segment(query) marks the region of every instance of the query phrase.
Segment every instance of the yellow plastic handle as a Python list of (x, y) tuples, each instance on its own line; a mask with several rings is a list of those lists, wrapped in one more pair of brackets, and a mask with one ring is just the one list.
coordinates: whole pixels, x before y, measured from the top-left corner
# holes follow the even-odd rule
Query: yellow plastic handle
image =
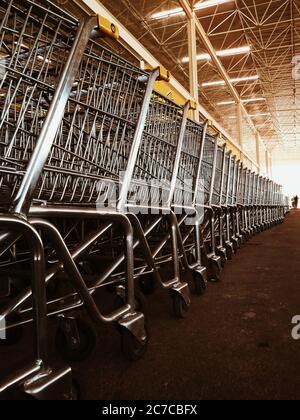
[(118, 27), (107, 19), (102, 16), (98, 15), (98, 28), (104, 35), (114, 39), (119, 39), (119, 31)]
[(162, 66), (159, 66), (157, 69), (159, 70), (159, 74), (158, 79), (160, 81), (170, 82), (170, 77), (171, 77), (170, 73), (167, 69)]

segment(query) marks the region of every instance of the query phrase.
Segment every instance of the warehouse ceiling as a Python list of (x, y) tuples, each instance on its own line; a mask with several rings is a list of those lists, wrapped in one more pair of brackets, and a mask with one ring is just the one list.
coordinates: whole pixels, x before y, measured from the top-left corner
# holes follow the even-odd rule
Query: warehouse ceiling
[[(195, 13), (209, 38), (214, 48), (218, 52), (239, 48), (240, 53), (219, 57), (222, 63), (244, 103), (246, 110), (269, 150), (292, 153), (300, 146), (300, 101), (298, 97), (300, 90), (300, 0), (209, 0), (213, 5), (204, 8), (198, 7), (201, 2), (190, 0), (190, 5), (195, 8)], [(187, 17), (180, 7), (179, 1), (163, 0), (102, 0), (102, 2), (126, 28), (189, 90), (188, 33)], [(228, 131), (234, 138), (238, 138), (237, 129), (236, 106), (228, 88), (225, 84), (210, 85), (211, 82), (223, 80), (212, 60), (203, 54), (207, 53), (200, 39), (197, 39), (197, 50), (200, 57), (198, 62), (199, 101)], [(254, 153), (253, 133), (245, 119), (243, 128), (244, 144), (248, 151)], [(299, 58), (299, 72), (297, 64)]]

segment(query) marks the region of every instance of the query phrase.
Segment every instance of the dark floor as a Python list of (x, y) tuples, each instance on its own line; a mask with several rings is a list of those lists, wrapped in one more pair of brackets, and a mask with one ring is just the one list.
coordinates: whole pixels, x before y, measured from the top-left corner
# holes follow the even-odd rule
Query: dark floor
[(227, 263), (222, 276), (222, 283), (210, 284), (206, 296), (193, 298), (191, 313), (186, 320), (173, 319), (168, 295), (157, 293), (148, 300), (151, 338), (147, 354), (137, 363), (127, 363), (121, 354), (118, 334), (109, 326), (99, 333), (99, 343), (96, 354), (86, 362), (74, 366), (75, 372), (84, 388), (83, 398), (89, 399), (300, 399), (300, 341), (294, 341), (291, 336), (292, 318), (300, 313), (300, 211), (293, 211), (287, 218), (285, 223), (253, 238), (239, 252), (232, 262)]

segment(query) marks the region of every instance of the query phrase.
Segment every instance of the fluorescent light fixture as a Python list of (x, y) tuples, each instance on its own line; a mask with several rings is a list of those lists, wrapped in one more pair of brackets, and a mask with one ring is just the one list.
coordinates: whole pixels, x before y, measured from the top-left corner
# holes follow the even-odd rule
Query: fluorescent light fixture
[(47, 63), (51, 63), (51, 60), (48, 59), (40, 55), (38, 55), (37, 58), (42, 61), (45, 61)]
[(247, 99), (242, 99), (243, 104), (244, 103), (248, 103), (259, 102), (266, 101), (266, 98), (251, 98)]
[[(176, 16), (185, 15), (183, 8), (179, 7), (155, 13), (151, 16), (151, 19), (156, 20), (168, 18)], [(203, 2), (196, 4), (194, 8), (195, 11), (200, 10), (201, 10), (219, 5), (235, 1), (233, 0), (207, 0)]]
[[(234, 48), (217, 51), (216, 50), (216, 55), (219, 57), (225, 57), (232, 56), (236, 55), (247, 54), (251, 51), (251, 47), (249, 46), (244, 46), (242, 47)], [(198, 54), (196, 57), (198, 61), (208, 61), (212, 59), (208, 53), (203, 53), (205, 54)], [(182, 63), (188, 63), (189, 61), (189, 57), (185, 57), (182, 59)]]
[(28, 49), (29, 47), (23, 43), (21, 43), (21, 44), (17, 41), (14, 42), (15, 45), (19, 45), (23, 48)]
[[(271, 116), (271, 114), (269, 113), (261, 113), (257, 114), (248, 114), (249, 117), (252, 118), (267, 116)], [(231, 116), (226, 117), (229, 119), (236, 119), (237, 117), (233, 115)]]
[[(247, 104), (245, 103), (249, 103), (265, 101), (267, 100), (264, 98), (251, 98), (247, 99), (242, 99), (241, 102)], [(236, 103), (236, 102), (232, 100), (230, 101), (226, 101), (218, 102), (217, 104), (218, 106), (222, 106), (231, 105)]]
[(249, 114), (249, 117), (253, 118), (266, 116), (270, 116), (272, 114), (268, 113), (260, 113), (256, 114)]
[[(255, 76), (249, 76), (245, 77), (237, 78), (230, 79), (231, 83), (235, 84), (236, 83), (244, 82), (249, 81), (255, 81), (259, 79), (259, 76), (257, 75)], [(225, 81), (221, 80), (218, 81), (208, 82), (201, 83), (203, 87), (224, 86), (225, 85)]]
[(196, 4), (194, 8), (194, 10), (201, 10), (219, 5), (235, 1), (233, 0), (207, 0)]
[(185, 13), (181, 7), (177, 8), (176, 8), (163, 11), (155, 13), (150, 17), (154, 20), (155, 20), (167, 18), (176, 16), (185, 15)]
[(236, 103), (235, 101), (225, 101), (221, 102), (218, 102), (217, 105), (219, 106), (223, 106), (232, 105)]

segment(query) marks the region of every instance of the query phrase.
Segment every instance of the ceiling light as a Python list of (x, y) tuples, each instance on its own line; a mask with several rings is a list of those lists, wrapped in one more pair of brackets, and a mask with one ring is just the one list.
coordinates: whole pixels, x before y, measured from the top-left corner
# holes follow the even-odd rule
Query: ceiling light
[[(251, 47), (249, 46), (245, 46), (243, 47), (234, 48), (217, 51), (216, 50), (216, 55), (219, 57), (224, 57), (238, 55), (243, 54), (247, 54), (251, 51)], [(211, 60), (211, 56), (207, 53), (203, 53), (205, 54), (198, 54), (196, 57), (198, 61), (209, 60)], [(189, 61), (189, 57), (185, 57), (182, 59), (182, 63), (188, 63)]]
[(167, 18), (177, 16), (184, 15), (185, 13), (181, 7), (177, 8), (176, 8), (163, 11), (155, 13), (150, 17), (155, 20)]
[(205, 0), (207, 1), (201, 2), (195, 5), (194, 10), (201, 10), (219, 5), (235, 1), (233, 0)]
[[(183, 8), (179, 7), (155, 13), (151, 15), (151, 19), (155, 20), (173, 17), (176, 16), (185, 15)], [(201, 10), (230, 2), (232, 2), (235, 0), (207, 0), (203, 2), (196, 4), (194, 8), (195, 11), (200, 10)]]
[[(237, 78), (230, 79), (230, 82), (234, 84), (237, 83), (248, 81), (255, 81), (259, 79), (259, 76), (257, 75), (255, 76), (249, 76), (245, 77)], [(225, 85), (225, 81), (221, 80), (218, 81), (208, 82), (201, 83), (203, 87), (218, 86), (223, 86)]]
[[(247, 103), (251, 103), (255, 102), (266, 101), (266, 99), (264, 98), (251, 98), (247, 99), (242, 99), (241, 102), (246, 104)], [(226, 101), (218, 102), (217, 104), (218, 106), (222, 106), (231, 105), (236, 103), (236, 102), (232, 100), (230, 101)]]
[(37, 58), (42, 61), (45, 61), (47, 63), (51, 63), (51, 60), (48, 59), (40, 55), (38, 55)]
[(266, 116), (270, 116), (272, 114), (268, 113), (260, 113), (256, 114), (249, 114), (249, 117), (253, 118)]
[(257, 102), (266, 101), (266, 98), (251, 98), (247, 99), (243, 99), (242, 102), (245, 103), (250, 103)]
[(218, 104), (216, 105), (221, 106), (231, 105), (237, 103), (234, 101), (225, 101), (221, 102), (216, 103)]
[(20, 42), (16, 41), (13, 43), (18, 46), (20, 45), (22, 48), (26, 49), (30, 48), (28, 46), (23, 43), (20, 44)]

